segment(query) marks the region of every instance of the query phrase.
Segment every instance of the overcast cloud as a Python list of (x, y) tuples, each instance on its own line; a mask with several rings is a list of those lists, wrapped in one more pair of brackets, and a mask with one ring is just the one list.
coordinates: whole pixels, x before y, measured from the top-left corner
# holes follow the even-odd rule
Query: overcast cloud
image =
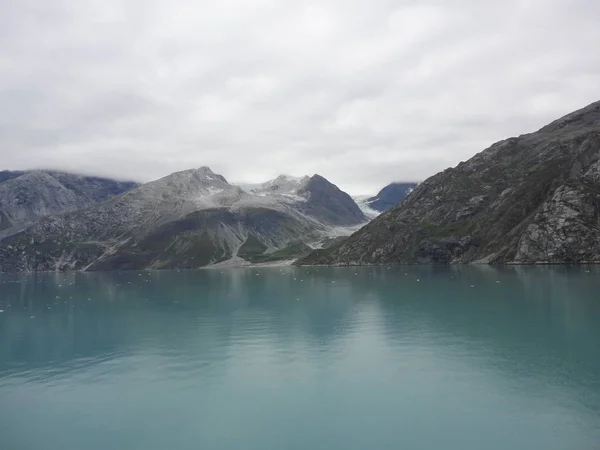
[(0, 169), (47, 167), (146, 181), (183, 169), (208, 165), (234, 183), (266, 180), (282, 173), (297, 175), (320, 173), (350, 193), (371, 193), (393, 180), (421, 180), (472, 155), (501, 139), (537, 129), (555, 118), (600, 99), (600, 2), (596, 0), (434, 0), (430, 1), (350, 0), (63, 0), (0, 0)]

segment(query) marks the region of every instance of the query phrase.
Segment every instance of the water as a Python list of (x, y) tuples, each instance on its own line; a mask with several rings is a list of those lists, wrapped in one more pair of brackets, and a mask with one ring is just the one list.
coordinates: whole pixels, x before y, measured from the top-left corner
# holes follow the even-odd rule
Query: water
[(0, 450), (159, 450), (202, 449), (289, 450), (376, 449), (598, 450), (600, 446), (600, 267), (439, 268), (431, 267), (381, 268), (277, 268), (155, 272), (44, 274), (0, 277), (0, 417)]

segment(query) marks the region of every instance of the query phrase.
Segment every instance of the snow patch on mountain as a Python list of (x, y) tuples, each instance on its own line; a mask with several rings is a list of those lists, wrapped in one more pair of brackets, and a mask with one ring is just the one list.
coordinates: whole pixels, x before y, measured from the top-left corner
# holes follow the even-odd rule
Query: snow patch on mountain
[(259, 196), (280, 196), (295, 201), (305, 201), (304, 197), (298, 195), (298, 191), (306, 185), (310, 179), (310, 176), (297, 177), (286, 175), (281, 175), (276, 178), (263, 183), (251, 184), (246, 184), (241, 187), (248, 193)]
[(370, 195), (360, 195), (358, 196), (354, 196), (353, 199), (358, 206), (365, 215), (371, 220), (375, 218), (381, 214), (381, 212), (374, 209), (370, 207), (369, 203)]

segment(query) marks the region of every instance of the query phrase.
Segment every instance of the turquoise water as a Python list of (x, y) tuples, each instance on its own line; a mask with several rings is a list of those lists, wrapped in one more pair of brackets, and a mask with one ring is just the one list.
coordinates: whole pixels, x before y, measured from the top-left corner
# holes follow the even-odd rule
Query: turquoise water
[(380, 268), (276, 268), (154, 272), (44, 274), (0, 277), (0, 417), (0, 450), (215, 449), (280, 450), (385, 449), (600, 450), (600, 269), (592, 267), (519, 267), (499, 269), (488, 267), (428, 267)]

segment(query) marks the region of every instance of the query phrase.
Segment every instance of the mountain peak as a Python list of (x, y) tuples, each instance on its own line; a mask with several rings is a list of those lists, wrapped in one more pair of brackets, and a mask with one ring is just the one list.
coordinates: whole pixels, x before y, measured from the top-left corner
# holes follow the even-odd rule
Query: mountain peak
[(315, 174), (309, 178), (298, 191), (298, 195), (303, 196), (306, 200), (304, 206), (305, 212), (324, 221), (338, 226), (353, 225), (366, 221), (367, 217), (363, 213), (351, 197), (321, 175)]
[(216, 180), (223, 182), (228, 183), (227, 180), (223, 176), (212, 171), (210, 167), (206, 166), (201, 166), (200, 168), (196, 169), (196, 173), (204, 178), (205, 178), (212, 181), (218, 181)]
[(189, 169), (181, 171), (175, 172), (163, 178), (165, 180), (183, 180), (189, 178), (205, 181), (212, 182), (224, 183), (228, 183), (226, 179), (222, 175), (214, 173), (211, 168), (207, 166), (200, 166), (202, 167)]
[(191, 169), (196, 171), (196, 172), (208, 175), (215, 175), (215, 174), (209, 166), (202, 166), (200, 167), (195, 169)]

